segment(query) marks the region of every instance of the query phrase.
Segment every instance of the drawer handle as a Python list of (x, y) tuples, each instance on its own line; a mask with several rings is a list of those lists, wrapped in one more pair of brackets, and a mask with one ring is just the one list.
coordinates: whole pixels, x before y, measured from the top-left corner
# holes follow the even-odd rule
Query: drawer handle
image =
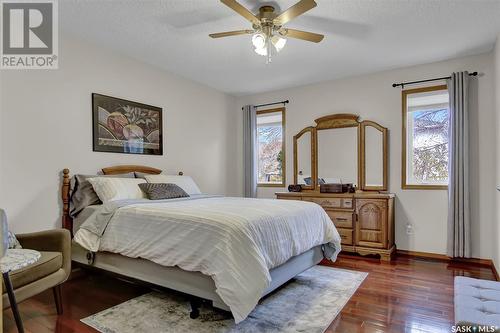
[(336, 218), (336, 220), (341, 221), (348, 221), (348, 219), (346, 218)]

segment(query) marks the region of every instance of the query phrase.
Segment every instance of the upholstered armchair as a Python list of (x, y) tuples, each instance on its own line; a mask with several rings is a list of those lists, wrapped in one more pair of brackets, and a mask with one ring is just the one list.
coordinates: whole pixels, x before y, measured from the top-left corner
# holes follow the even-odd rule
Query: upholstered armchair
[[(71, 270), (71, 237), (69, 231), (64, 229), (55, 229), (46, 231), (15, 235), (24, 249), (30, 249), (39, 251), (41, 255), (38, 261), (21, 269), (10, 272), (10, 278), (17, 302), (20, 302), (52, 287), (53, 290), (57, 313), (61, 315), (63, 311), (60, 284), (67, 280)], [(5, 290), (5, 285), (3, 285), (3, 309), (7, 308), (10, 304)]]

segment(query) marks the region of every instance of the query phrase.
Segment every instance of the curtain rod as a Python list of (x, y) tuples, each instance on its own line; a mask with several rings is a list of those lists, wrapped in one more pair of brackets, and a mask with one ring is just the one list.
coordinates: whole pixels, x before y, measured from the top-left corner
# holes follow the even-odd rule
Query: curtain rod
[[(448, 77), (444, 77), (429, 79), (416, 81), (404, 82), (400, 83), (396, 83), (392, 84), (392, 87), (396, 87), (401, 86), (403, 89), (405, 85), (411, 85), (421, 83), (436, 81), (439, 81), (449, 79), (452, 77), (450, 76), (446, 76)], [(473, 72), (468, 74), (470, 75), (468, 76), (477, 76), (478, 74), (478, 72)]]
[[(276, 102), (264, 104), (256, 105), (253, 107), (257, 108), (261, 107), (274, 105), (279, 104), (288, 104), (289, 102), (289, 100), (285, 100), (285, 101)], [(242, 109), (243, 111), (243, 106)]]

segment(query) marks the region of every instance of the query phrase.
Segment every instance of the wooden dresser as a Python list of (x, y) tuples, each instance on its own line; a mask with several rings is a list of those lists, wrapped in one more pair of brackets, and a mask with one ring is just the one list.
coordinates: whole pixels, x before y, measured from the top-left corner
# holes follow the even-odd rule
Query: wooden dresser
[(276, 192), (277, 199), (296, 200), (300, 200), (314, 202), (322, 206), (335, 225), (342, 239), (342, 250), (346, 252), (354, 252), (361, 255), (376, 254), (380, 255), (381, 260), (390, 261), (392, 255), (395, 251), (394, 237), (394, 194), (386, 193), (369, 192), (347, 193), (338, 194), (334, 193), (321, 193), (317, 191), (306, 191), (302, 192)]

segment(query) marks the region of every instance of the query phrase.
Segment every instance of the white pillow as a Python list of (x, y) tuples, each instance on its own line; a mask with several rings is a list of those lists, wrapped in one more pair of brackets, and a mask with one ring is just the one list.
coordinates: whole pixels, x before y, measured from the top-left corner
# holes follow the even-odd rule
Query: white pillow
[(137, 184), (145, 183), (144, 179), (127, 178), (97, 177), (95, 178), (89, 178), (88, 180), (91, 184), (94, 190), (102, 202), (105, 203), (109, 201), (125, 199), (141, 199), (146, 198), (143, 192)]
[(166, 175), (161, 174), (159, 175), (146, 175), (145, 178), (148, 183), (170, 183), (175, 184), (183, 189), (186, 193), (190, 195), (197, 194), (201, 194), (200, 190), (192, 178), (188, 176)]

